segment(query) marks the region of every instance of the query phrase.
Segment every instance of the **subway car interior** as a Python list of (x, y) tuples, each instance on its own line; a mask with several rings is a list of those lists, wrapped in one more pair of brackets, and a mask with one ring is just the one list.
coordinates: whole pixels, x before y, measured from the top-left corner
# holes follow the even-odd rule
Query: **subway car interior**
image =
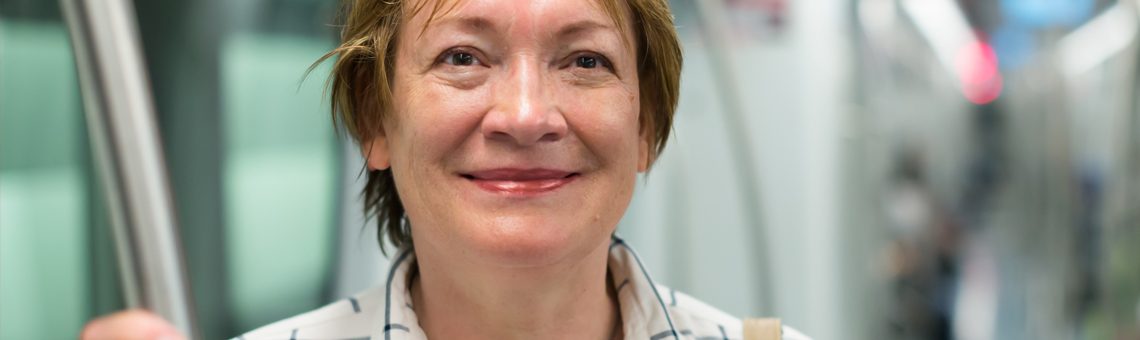
[[(1140, 339), (1140, 0), (669, 0), (685, 54), (680, 101), (669, 145), (649, 173), (643, 175), (617, 233), (637, 247), (658, 280), (738, 316), (776, 316), (819, 339)], [(135, 305), (160, 308), (200, 339), (222, 339), (315, 308), (375, 284), (390, 263), (377, 244), (375, 222), (362, 215), (363, 162), (358, 146), (331, 124), (325, 85), (332, 63), (312, 64), (338, 43), (339, 2), (323, 0), (174, 1), (78, 0), (0, 0), (0, 339), (71, 339), (92, 318)]]

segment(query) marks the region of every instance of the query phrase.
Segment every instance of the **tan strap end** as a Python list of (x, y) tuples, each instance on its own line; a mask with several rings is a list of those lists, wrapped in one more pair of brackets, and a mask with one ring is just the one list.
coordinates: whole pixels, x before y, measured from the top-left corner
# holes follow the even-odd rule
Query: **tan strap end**
[(782, 336), (782, 328), (780, 319), (770, 318), (751, 318), (743, 320), (743, 335), (744, 340), (781, 340)]

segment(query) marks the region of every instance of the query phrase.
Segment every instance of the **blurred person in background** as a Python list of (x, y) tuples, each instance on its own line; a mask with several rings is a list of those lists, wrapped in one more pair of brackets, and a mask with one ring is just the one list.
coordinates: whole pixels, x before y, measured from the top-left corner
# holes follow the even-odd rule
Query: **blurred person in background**
[(952, 305), (954, 282), (958, 277), (958, 252), (960, 227), (946, 211), (945, 205), (938, 201), (929, 187), (925, 162), (920, 152), (913, 148), (904, 147), (898, 153), (890, 179), (891, 184), (883, 203), (893, 238), (886, 248), (887, 270), (893, 301), (888, 317), (889, 333), (893, 339), (953, 339), (951, 329)]
[[(377, 217), (380, 242), (387, 236), (397, 249), (385, 283), (342, 301), (245, 333), (240, 339), (382, 338), (387, 339), (585, 339), (738, 338), (743, 334), (740, 320), (686, 295), (654, 283), (631, 248), (613, 234), (630, 201), (638, 173), (648, 171), (667, 141), (678, 97), (681, 54), (668, 4), (662, 0), (596, 1), (396, 1), (361, 0), (349, 2), (341, 45), (325, 58), (337, 57), (331, 80), (334, 118), (356, 139), (367, 162), (368, 179), (364, 194), (367, 213)], [(175, 329), (159, 318), (144, 311), (128, 311), (94, 320), (83, 331), (82, 339), (119, 339), (179, 337)], [(783, 339), (807, 338), (785, 326)]]

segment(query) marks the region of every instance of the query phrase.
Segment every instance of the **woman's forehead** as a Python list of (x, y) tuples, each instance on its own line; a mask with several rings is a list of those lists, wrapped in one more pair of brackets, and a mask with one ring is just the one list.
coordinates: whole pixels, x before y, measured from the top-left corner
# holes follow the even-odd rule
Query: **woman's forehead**
[[(628, 7), (624, 0), (411, 0), (405, 7), (405, 16), (409, 27), (418, 28), (417, 36), (421, 37), (429, 30), (442, 24), (468, 26), (468, 28), (485, 29), (502, 24), (512, 24), (520, 18), (530, 19), (548, 28), (562, 31), (580, 29), (617, 29), (624, 40), (630, 30), (631, 20)], [(556, 27), (561, 25), (570, 27)]]

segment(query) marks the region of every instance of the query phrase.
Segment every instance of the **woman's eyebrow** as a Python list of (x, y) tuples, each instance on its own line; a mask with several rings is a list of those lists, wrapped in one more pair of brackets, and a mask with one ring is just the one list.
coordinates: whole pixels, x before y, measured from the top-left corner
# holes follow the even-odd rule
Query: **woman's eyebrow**
[(486, 18), (482, 17), (460, 16), (450, 16), (431, 23), (420, 32), (421, 37), (429, 31), (439, 30), (452, 27), (466, 33), (476, 34), (495, 29), (494, 24)]
[[(441, 19), (431, 25), (433, 30), (453, 27), (467, 33), (483, 33), (487, 31), (494, 31), (497, 29), (492, 21), (484, 17), (472, 16), (454, 16)], [(561, 40), (583, 35), (597, 31), (605, 31), (613, 29), (613, 26), (589, 19), (584, 19), (565, 25), (556, 32), (554, 36)]]

